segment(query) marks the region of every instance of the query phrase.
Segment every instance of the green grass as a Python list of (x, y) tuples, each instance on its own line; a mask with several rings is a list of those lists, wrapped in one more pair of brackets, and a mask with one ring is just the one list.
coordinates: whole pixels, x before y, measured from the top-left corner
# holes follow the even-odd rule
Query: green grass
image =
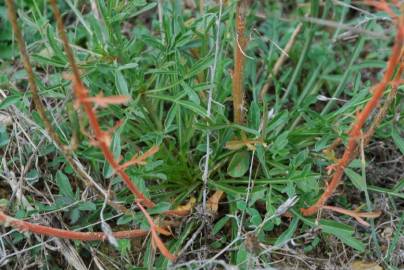
[[(112, 147), (114, 154), (126, 159), (157, 144), (161, 149), (142, 167), (131, 167), (127, 172), (145, 194), (159, 204), (152, 212), (156, 218), (163, 210), (185, 204), (193, 195), (198, 202), (190, 217), (176, 219), (171, 228), (175, 236), (163, 239), (172, 253), (178, 253), (204, 221), (205, 227), (181, 258), (179, 264), (187, 262), (189, 268), (210, 267), (219, 260), (238, 265), (242, 269), (269, 266), (280, 256), (275, 251), (286, 253), (285, 244), (292, 239), (303, 244), (293, 248), (304, 261), (320, 264), (328, 260), (333, 264), (346, 263), (353, 257), (370, 259), (393, 269), (399, 267), (393, 254), (404, 247), (399, 245), (400, 233), (396, 231), (387, 250), (370, 248), (376, 239), (378, 247), (387, 245), (380, 232), (388, 226), (402, 228), (403, 222), (402, 208), (403, 174), (396, 176), (396, 185), (381, 183), (367, 174), (357, 159), (350, 168), (368, 182), (359, 191), (357, 182), (346, 181), (329, 203), (350, 209), (360, 206), (376, 207), (375, 202), (384, 197), (387, 201), (382, 217), (373, 222), (371, 229), (364, 229), (350, 217), (323, 212), (320, 220), (301, 216), (298, 209), (313, 204), (323, 190), (327, 176), (325, 168), (334, 162), (322, 152), (337, 137), (344, 139), (357, 111), (370, 97), (369, 89), (381, 76), (393, 37), (385, 28), (392, 29), (390, 24), (378, 19), (386, 15), (372, 11), (371, 17), (329, 0), (320, 6), (317, 1), (291, 1), (266, 4), (256, 1), (250, 6), (247, 19), (247, 29), (251, 39), (246, 50), (245, 87), (246, 124), (242, 126), (232, 123), (231, 70), (233, 66), (235, 0), (224, 5), (220, 24), (219, 49), (213, 83), (210, 79), (210, 71), (214, 63), (219, 6), (208, 1), (201, 15), (199, 8), (192, 10), (183, 7), (183, 1), (164, 1), (162, 30), (157, 15), (157, 1), (142, 1), (95, 0), (101, 18), (91, 11), (90, 1), (59, 1), (70, 40), (85, 83), (93, 96), (101, 92), (105, 95), (128, 95), (133, 99), (125, 106), (112, 106), (97, 109), (97, 113), (104, 129), (112, 128), (118, 119), (124, 122), (114, 133)], [(83, 185), (66, 162), (60, 152), (48, 138), (38, 114), (33, 109), (24, 71), (6, 14), (5, 5), (0, 0), (0, 88), (6, 97), (1, 96), (1, 115), (12, 117), (12, 124), (0, 121), (1, 187), (9, 214), (21, 218), (33, 218), (38, 214), (55, 227), (78, 229), (99, 222), (103, 201)], [(36, 1), (17, 1), (19, 21), (35, 71), (40, 93), (54, 126), (66, 144), (75, 133), (78, 137), (75, 155), (98, 184), (115, 192), (117, 201), (130, 207), (133, 197), (83, 132), (89, 128), (83, 112), (74, 109), (74, 99), (70, 83), (63, 75), (70, 71), (47, 1)], [(109, 268), (135, 269), (142, 267), (166, 268), (170, 263), (158, 253), (154, 254), (148, 237), (144, 244), (141, 240), (119, 240), (118, 250), (104, 242), (84, 243), (76, 241), (71, 245), (87, 266), (96, 258)], [(43, 268), (60, 269), (70, 263), (57, 251), (50, 251), (43, 245), (24, 251), (22, 261), (14, 253), (42, 242), (43, 238), (4, 229), (2, 253), (7, 255), (3, 265), (18, 267), (39, 257)], [(284, 48), (294, 30), (305, 14), (353, 27), (361, 23), (361, 29), (386, 35), (384, 39), (371, 38), (365, 33), (347, 40), (338, 37), (347, 30), (305, 22), (285, 64), (262, 102), (259, 93), (281, 52), (274, 44)], [(374, 137), (374, 141), (394, 142), (396, 153), (403, 155), (403, 87), (400, 87), (396, 99)], [(201, 218), (197, 209), (202, 203), (202, 177), (208, 131), (210, 135), (210, 149), (208, 183), (208, 197), (217, 190), (224, 190), (225, 196), (216, 215), (210, 219)], [(294, 218), (272, 217), (254, 237), (261, 244), (260, 251), (251, 250), (246, 239), (247, 232), (252, 231), (275, 212), (280, 205), (295, 195), (300, 200), (290, 210)], [(103, 215), (114, 230), (148, 226), (142, 214), (121, 215), (107, 206)], [(258, 145), (254, 151), (246, 149), (230, 150), (225, 147), (227, 142), (239, 138), (242, 133), (252, 140), (262, 137), (266, 145)], [(27, 201), (23, 202), (9, 185), (17, 180)], [(259, 129), (263, 116), (272, 109), (275, 114), (267, 120), (264, 130)], [(213, 89), (211, 113), (207, 113), (208, 89)], [(348, 252), (340, 261), (335, 260), (336, 251), (344, 248)], [(373, 159), (366, 158), (367, 165), (378, 166)], [(85, 230), (101, 231), (97, 224)], [(329, 97), (326, 101), (319, 100), (318, 95)], [(198, 249), (203, 249), (202, 257), (197, 256)], [(296, 264), (300, 261), (292, 258), (290, 262)], [(391, 220), (388, 225), (379, 225)]]

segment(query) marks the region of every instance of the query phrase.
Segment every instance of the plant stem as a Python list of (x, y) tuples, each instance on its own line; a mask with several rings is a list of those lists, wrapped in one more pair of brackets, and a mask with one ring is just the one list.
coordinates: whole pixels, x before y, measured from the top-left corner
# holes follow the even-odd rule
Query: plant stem
[(323, 109), (320, 115), (325, 115), (332, 109), (335, 104), (335, 102), (345, 88), (348, 78), (351, 73), (351, 68), (355, 62), (363, 48), (366, 37), (362, 36), (355, 47), (349, 63), (337, 88), (333, 94), (331, 98)]
[(236, 33), (235, 46), (234, 61), (233, 84), (232, 90), (233, 100), (234, 122), (240, 125), (244, 123), (244, 91), (243, 86), (245, 58), (245, 52), (244, 52), (248, 42), (247, 38), (245, 35), (245, 19), (247, 8), (245, 0), (241, 0), (237, 2), (236, 13)]
[[(99, 240), (103, 241), (107, 239), (107, 235), (103, 232), (79, 232), (73, 231), (54, 228), (52, 227), (35, 224), (10, 217), (0, 210), (0, 224), (4, 224), (6, 226), (10, 226), (20, 231), (25, 232), (29, 232), (37, 234), (44, 235), (66, 239), (74, 240), (89, 241), (94, 241)], [(132, 230), (113, 232), (113, 236), (120, 239), (125, 238), (133, 238), (145, 236), (148, 234), (148, 231), (138, 229)]]
[[(372, 88), (371, 93), (373, 93), (371, 98), (365, 106), (363, 110), (357, 115), (355, 123), (349, 132), (348, 144), (342, 157), (333, 167), (335, 172), (329, 184), (324, 192), (315, 204), (310, 207), (305, 209), (300, 209), (304, 216), (314, 215), (325, 203), (335, 190), (339, 184), (344, 173), (344, 170), (352, 160), (352, 156), (356, 153), (357, 141), (361, 134), (361, 130), (369, 116), (377, 106), (385, 90), (392, 80), (394, 75), (394, 71), (397, 66), (402, 65), (402, 52), (404, 44), (404, 12), (398, 20), (397, 18), (397, 32), (394, 45), (393, 44), (392, 52), (388, 61), (386, 70), (381, 81)], [(396, 78), (396, 84), (400, 82), (401, 72), (398, 72), (400, 77)]]
[(87, 102), (80, 102), (87, 99), (89, 96), (87, 88), (83, 84), (80, 78), (80, 73), (74, 58), (73, 52), (69, 44), (65, 31), (61, 15), (56, 3), (56, 0), (50, 0), (52, 10), (56, 19), (59, 34), (62, 40), (67, 57), (73, 73), (73, 88), (75, 92), (76, 99), (79, 101), (87, 115), (90, 125), (94, 132), (95, 137), (97, 140), (98, 146), (102, 152), (105, 158), (110, 165), (123, 180), (132, 193), (147, 207), (154, 207), (155, 204), (142, 193), (137, 187), (115, 159), (113, 154), (110, 149), (106, 138), (107, 134), (101, 128), (91, 103)]
[[(104, 196), (105, 191), (96, 183), (74, 159), (70, 149), (63, 143), (47, 116), (45, 108), (40, 98), (32, 66), (28, 55), (23, 37), (20, 29), (18, 25), (14, 4), (12, 0), (6, 0), (8, 16), (10, 20), (20, 52), (23, 64), (28, 76), (29, 89), (30, 89), (35, 108), (38, 112), (39, 116), (42, 121), (47, 132), (73, 170), (87, 186), (94, 186), (99, 195)], [(126, 213), (130, 210), (129, 209), (110, 200), (108, 200), (108, 204), (119, 212)]]
[[(315, 28), (314, 25), (310, 25), (307, 34), (303, 49), (297, 65), (295, 69), (291, 79), (285, 92), (281, 100), (280, 105), (281, 106), (285, 103), (291, 91), (300, 75), (302, 69), (306, 58), (311, 46), (313, 37), (315, 32)], [(311, 3), (311, 12), (310, 12), (312, 17), (317, 17), (318, 15), (319, 5), (319, 1), (317, 0), (312, 0)]]

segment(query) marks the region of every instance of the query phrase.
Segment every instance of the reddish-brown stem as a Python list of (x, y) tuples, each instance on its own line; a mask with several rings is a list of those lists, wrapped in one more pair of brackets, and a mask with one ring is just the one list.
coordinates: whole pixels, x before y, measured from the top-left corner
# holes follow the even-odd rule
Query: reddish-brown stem
[(341, 208), (332, 206), (327, 206), (325, 205), (320, 208), (325, 209), (326, 209), (343, 214), (350, 216), (356, 219), (358, 222), (359, 223), (365, 226), (371, 226), (367, 222), (362, 219), (365, 218), (375, 218), (379, 217), (381, 213), (380, 211), (376, 212), (358, 212)]
[(237, 5), (236, 14), (236, 34), (234, 54), (234, 62), (233, 83), (232, 92), (234, 116), (234, 122), (241, 125), (244, 121), (244, 91), (243, 86), (245, 55), (244, 51), (247, 45), (247, 39), (245, 35), (245, 27), (246, 5), (245, 0), (240, 0)]
[[(155, 205), (152, 201), (145, 197), (143, 193), (139, 191), (137, 187), (133, 183), (130, 178), (125, 172), (125, 167), (120, 165), (118, 161), (114, 157), (109, 147), (109, 134), (102, 130), (99, 123), (91, 102), (87, 102), (89, 96), (88, 91), (81, 80), (78, 68), (75, 62), (74, 56), (67, 38), (59, 9), (58, 8), (55, 0), (50, 0), (53, 12), (57, 22), (59, 33), (63, 42), (65, 50), (67, 54), (70, 65), (73, 71), (73, 89), (74, 89), (77, 102), (83, 107), (87, 115), (91, 127), (92, 127), (98, 146), (103, 153), (105, 158), (118, 175), (121, 177), (133, 194), (137, 197), (136, 202), (137, 205), (145, 216), (150, 226), (153, 241), (157, 246), (161, 253), (168, 259), (172, 261), (175, 260), (175, 256), (170, 253), (158, 235), (158, 232), (165, 233), (166, 231), (159, 228), (154, 222), (143, 206), (150, 207), (154, 207)], [(148, 155), (152, 155), (156, 151), (154, 147), (145, 154), (145, 159)], [(137, 159), (141, 161), (141, 156)]]
[[(400, 65), (401, 54), (403, 49), (404, 37), (404, 15), (403, 13), (398, 21), (397, 19), (397, 33), (391, 55), (388, 61), (386, 70), (381, 81), (373, 87), (372, 91), (373, 95), (364, 108), (358, 115), (355, 123), (349, 133), (348, 144), (342, 157), (336, 164), (332, 166), (335, 170), (335, 172), (331, 180), (327, 186), (324, 192), (315, 204), (305, 209), (300, 209), (303, 215), (307, 216), (315, 214), (325, 203), (335, 190), (341, 181), (345, 169), (352, 159), (352, 157), (355, 153), (357, 144), (357, 141), (361, 134), (361, 130), (369, 116), (377, 106), (385, 90), (390, 83), (394, 75), (394, 71), (398, 65)], [(400, 81), (400, 78), (396, 79)]]
[(140, 209), (144, 214), (147, 220), (150, 225), (150, 230), (152, 234), (152, 238), (154, 242), (162, 254), (168, 259), (172, 261), (173, 261), (177, 258), (172, 254), (171, 254), (162, 241), (159, 237), (157, 233), (157, 227), (154, 223), (152, 219), (148, 213), (144, 208), (138, 201), (137, 204)]
[[(138, 190), (138, 189), (127, 174), (114, 157), (109, 147), (109, 144), (107, 138), (107, 133), (102, 130), (98, 122), (98, 120), (91, 104), (86, 102), (81, 103), (87, 115), (90, 124), (94, 132), (95, 137), (97, 140), (97, 145), (101, 150), (104, 156), (107, 161), (115, 171), (123, 180), (131, 192), (136, 196), (138, 200), (141, 200), (144, 205), (149, 208), (154, 207), (154, 203), (152, 201), (145, 197), (143, 193)], [(82, 98), (84, 99), (88, 97), (88, 90), (84, 86), (81, 81), (79, 81), (75, 78), (73, 81), (73, 88), (75, 92), (76, 96), (79, 100)]]
[(396, 96), (399, 84), (394, 83), (398, 81), (402, 74), (404, 69), (403, 56), (404, 56), (402, 53), (401, 62), (402, 62), (401, 66), (394, 79), (391, 87), (391, 91), (388, 95), (383, 105), (378, 112), (370, 126), (366, 132), (364, 136), (364, 140), (363, 144), (365, 148), (367, 146), (380, 123), (385, 116), (387, 112), (390, 105), (393, 101)]
[(51, 5), (57, 24), (60, 36), (62, 40), (67, 57), (73, 73), (73, 87), (77, 101), (82, 105), (89, 120), (90, 125), (94, 132), (95, 137), (97, 140), (97, 144), (109, 164), (122, 179), (129, 189), (145, 206), (150, 208), (156, 205), (142, 193), (136, 186), (131, 179), (120, 166), (117, 160), (115, 160), (114, 156), (109, 147), (109, 143), (107, 139), (108, 134), (102, 130), (99, 123), (95, 112), (90, 102), (79, 102), (88, 100), (89, 96), (87, 88), (85, 87), (80, 78), (80, 73), (75, 61), (74, 56), (66, 35), (61, 15), (56, 3), (56, 0), (50, 0)]
[[(396, 96), (399, 85), (403, 83), (399, 81), (404, 70), (404, 65), (403, 52), (402, 54), (401, 59), (402, 64), (397, 73), (394, 80), (392, 81), (392, 85), (391, 90), (383, 104), (383, 105), (379, 110), (377, 114), (366, 132), (363, 136), (363, 144), (365, 148), (370, 141), (374, 133), (381, 122), (385, 116), (389, 107), (394, 100)], [(324, 150), (325, 153), (330, 153), (335, 150), (335, 148), (339, 146), (342, 142), (342, 138), (336, 138), (331, 145)], [(351, 157), (351, 162), (357, 156), (358, 152), (358, 148), (357, 147), (355, 153)]]
[(167, 210), (162, 213), (163, 214), (170, 216), (173, 216), (182, 217), (186, 216), (190, 214), (190, 210)]
[[(107, 239), (107, 235), (102, 232), (79, 232), (73, 231), (54, 228), (52, 227), (35, 224), (13, 218), (7, 215), (2, 211), (0, 211), (0, 224), (4, 224), (6, 226), (10, 226), (20, 231), (25, 232), (29, 232), (42, 235), (61, 238), (74, 240), (89, 241), (94, 241), (99, 240), (103, 241)], [(118, 239), (127, 238), (133, 238), (145, 236), (148, 234), (148, 231), (137, 229), (133, 230), (127, 230), (123, 231), (113, 232), (113, 236)]]
[[(6, 0), (8, 15), (19, 49), (24, 68), (26, 70), (28, 79), (29, 87), (35, 107), (42, 121), (47, 132), (75, 172), (84, 183), (88, 186), (93, 185), (93, 181), (87, 174), (73, 159), (71, 151), (67, 149), (66, 145), (62, 143), (62, 141), (53, 127), (50, 121), (46, 115), (46, 110), (40, 98), (33, 70), (26, 48), (22, 34), (17, 22), (17, 19), (14, 5), (12, 0)], [(118, 211), (125, 213), (129, 211), (124, 206), (117, 204), (110, 200), (108, 200), (108, 204)], [(96, 189), (100, 195), (103, 195), (100, 190)]]

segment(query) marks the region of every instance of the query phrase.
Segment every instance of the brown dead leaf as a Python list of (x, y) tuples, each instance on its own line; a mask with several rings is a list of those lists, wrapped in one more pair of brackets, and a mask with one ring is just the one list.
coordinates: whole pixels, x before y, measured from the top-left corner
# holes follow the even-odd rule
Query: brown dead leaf
[[(12, 125), (13, 122), (11, 116), (10, 116), (7, 114), (0, 114), (0, 125), (7, 126), (5, 127)], [(1, 103), (1, 99), (0, 101)]]
[(185, 205), (181, 205), (176, 208), (175, 211), (177, 211), (182, 212), (182, 211), (186, 212), (190, 212), (193, 208), (196, 202), (196, 199), (193, 195)]
[(121, 169), (125, 169), (130, 166), (135, 165), (145, 165), (146, 163), (146, 159), (152, 156), (159, 151), (159, 146), (155, 145), (152, 147), (143, 154), (141, 155), (136, 155), (133, 157), (131, 159), (120, 166)]
[(261, 245), (257, 238), (255, 234), (249, 233), (250, 234), (246, 234), (245, 242), (245, 246), (248, 252), (254, 254), (258, 255), (261, 249)]
[(156, 226), (155, 229), (157, 232), (166, 236), (171, 236), (172, 234), (171, 230), (170, 229), (170, 228), (165, 229), (165, 228), (160, 227)]
[(216, 214), (218, 210), (218, 206), (221, 199), (224, 193), (223, 191), (217, 190), (208, 200), (207, 204), (207, 208), (214, 214)]
[(176, 208), (172, 210), (168, 210), (164, 211), (164, 214), (167, 215), (181, 217), (189, 215), (192, 211), (192, 210), (195, 205), (196, 201), (195, 197), (192, 196), (189, 200), (185, 205), (181, 205)]
[(267, 147), (267, 146), (263, 141), (262, 139), (254, 140), (245, 139), (243, 140), (232, 140), (227, 142), (225, 146), (226, 149), (232, 150), (236, 150), (240, 149), (244, 147), (247, 147), (248, 150), (253, 151), (256, 149), (256, 145), (261, 144), (265, 147)]
[(88, 102), (93, 103), (101, 107), (106, 107), (109, 105), (117, 105), (129, 103), (130, 97), (126, 96), (106, 96), (108, 97), (103, 96), (103, 94), (102, 92), (97, 95), (97, 96), (81, 98), (80, 102)]
[(381, 266), (374, 262), (355, 261), (354, 261), (351, 265), (351, 269), (354, 270), (383, 270), (383, 268)]

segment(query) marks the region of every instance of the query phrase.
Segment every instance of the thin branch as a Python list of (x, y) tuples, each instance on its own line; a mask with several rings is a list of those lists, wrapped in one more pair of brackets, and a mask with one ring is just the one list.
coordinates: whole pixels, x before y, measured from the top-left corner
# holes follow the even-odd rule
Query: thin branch
[[(246, 192), (245, 205), (248, 206), (252, 190), (253, 190), (255, 182), (252, 175), (253, 173), (254, 158), (255, 154), (255, 150), (253, 150), (251, 156), (249, 169), (248, 184)], [(243, 228), (243, 224), (246, 213), (246, 209), (243, 209), (241, 215), (240, 220), (240, 224), (239, 222), (238, 227), (237, 236), (240, 237), (242, 233)]]
[(361, 224), (367, 227), (371, 225), (362, 219), (364, 218), (376, 218), (380, 216), (381, 214), (381, 212), (380, 211), (374, 212), (360, 212), (349, 210), (342, 208), (332, 206), (328, 206), (324, 205), (323, 207), (322, 205), (322, 209), (326, 209), (329, 210), (343, 214), (350, 216), (354, 218)]
[(132, 193), (147, 207), (154, 207), (155, 204), (142, 193), (132, 181), (130, 177), (125, 172), (121, 167), (111, 151), (109, 145), (110, 140), (108, 134), (102, 130), (99, 123), (91, 103), (87, 102), (81, 102), (84, 100), (88, 100), (89, 96), (87, 88), (84, 85), (81, 80), (79, 70), (74, 58), (73, 52), (71, 48), (65, 32), (61, 14), (58, 8), (55, 0), (50, 0), (52, 10), (56, 19), (59, 34), (62, 40), (67, 57), (73, 73), (73, 88), (77, 100), (82, 106), (87, 115), (90, 125), (93, 130), (99, 147), (107, 161), (110, 165), (123, 180)]
[[(79, 232), (73, 231), (54, 228), (52, 227), (35, 224), (10, 217), (0, 210), (0, 224), (2, 224), (6, 227), (10, 226), (22, 232), (29, 232), (37, 234), (60, 238), (73, 240), (90, 241), (94, 241), (99, 240), (103, 241), (107, 239), (107, 235), (102, 232)], [(137, 230), (130, 230), (114, 232), (113, 235), (114, 237), (119, 239), (128, 238), (134, 238), (146, 236), (148, 233), (148, 231), (136, 229)]]
[[(210, 74), (210, 82), (212, 86), (209, 89), (208, 94), (207, 115), (210, 119), (211, 112), (213, 91), (214, 87), (216, 72), (217, 65), (220, 47), (220, 26), (222, 14), (223, 5), (223, 1), (220, 0), (219, 13), (216, 23), (217, 30), (215, 44), (214, 61), (211, 67)], [(203, 198), (202, 207), (205, 212), (206, 210), (206, 205), (208, 189), (209, 164), (210, 154), (210, 132), (211, 131), (207, 130), (206, 137), (206, 151), (204, 168), (202, 177), (203, 185), (203, 189), (202, 193)]]
[[(27, 73), (28, 77), (29, 88), (31, 92), (33, 101), (36, 109), (43, 123), (48, 134), (74, 171), (87, 186), (94, 186), (99, 194), (100, 195), (104, 196), (104, 192), (86, 172), (73, 157), (71, 152), (65, 144), (63, 144), (55, 129), (53, 127), (50, 121), (46, 115), (46, 110), (40, 98), (32, 66), (27, 52), (25, 43), (20, 29), (17, 22), (17, 18), (13, 0), (6, 0), (8, 16), (12, 26), (19, 49), (24, 67)], [(109, 199), (108, 204), (119, 212), (125, 213), (130, 211), (123, 206), (115, 203), (110, 200)]]
[(138, 201), (137, 204), (138, 206), (145, 216), (150, 226), (150, 230), (152, 235), (152, 238), (154, 242), (162, 254), (168, 259), (172, 261), (176, 260), (176, 256), (172, 255), (168, 249), (166, 247), (162, 241), (159, 237), (157, 233), (158, 229), (159, 229), (154, 223), (152, 219), (148, 213), (144, 208)]
[(400, 68), (395, 77), (395, 79), (392, 83), (391, 90), (386, 99), (383, 105), (378, 112), (370, 126), (366, 132), (364, 136), (364, 141), (363, 143), (365, 148), (368, 145), (372, 137), (376, 130), (376, 129), (384, 118), (386, 116), (388, 109), (396, 97), (396, 96), (398, 89), (399, 84), (394, 82), (398, 82), (398, 79), (401, 78), (404, 68), (404, 58), (402, 55), (402, 63)]
[[(388, 95), (382, 106), (377, 113), (365, 134), (364, 133), (364, 137), (363, 144), (365, 148), (369, 143), (375, 132), (377, 128), (386, 115), (389, 108), (393, 101), (395, 100), (398, 89), (398, 86), (401, 84), (399, 82), (404, 69), (404, 59), (401, 60), (402, 63), (400, 68), (391, 84), (391, 90)], [(342, 139), (339, 137), (333, 141), (331, 145), (326, 148), (323, 152), (327, 154), (331, 154), (342, 142)], [(357, 148), (354, 155), (351, 158), (351, 160), (355, 159), (358, 153), (358, 148)], [(404, 54), (400, 57), (403, 58)]]
[[(400, 62), (404, 43), (404, 13), (402, 13), (400, 18), (394, 17), (397, 25), (397, 31), (394, 46), (393, 44), (392, 52), (388, 61), (386, 70), (381, 81), (373, 87), (371, 91), (373, 94), (371, 98), (365, 106), (363, 110), (358, 114), (355, 123), (348, 134), (349, 134), (348, 144), (342, 157), (337, 163), (332, 166), (335, 172), (329, 184), (324, 192), (315, 204), (310, 207), (305, 209), (300, 209), (303, 215), (307, 216), (315, 214), (319, 209), (323, 207), (325, 203), (335, 190), (339, 184), (344, 173), (344, 169), (347, 167), (356, 151), (358, 137), (360, 137), (362, 128), (372, 112), (378, 105), (379, 101), (388, 85), (392, 82), (396, 67), (403, 63)], [(380, 1), (382, 7), (385, 8), (382, 2), (386, 1)], [(397, 78), (395, 79), (399, 80), (402, 78)], [(393, 80), (393, 84), (400, 81), (394, 82)]]
[[(67, 54), (69, 62), (73, 72), (73, 90), (75, 91), (76, 99), (84, 109), (86, 113), (96, 138), (97, 145), (101, 150), (105, 158), (118, 175), (121, 177), (131, 191), (137, 198), (135, 202), (146, 218), (150, 226), (150, 231), (152, 235), (153, 242), (156, 244), (163, 256), (172, 261), (175, 260), (175, 256), (170, 253), (158, 235), (158, 232), (169, 235), (170, 233), (160, 228), (155, 224), (143, 205), (150, 208), (156, 205), (140, 191), (125, 172), (125, 168), (120, 165), (118, 160), (115, 159), (113, 154), (110, 149), (110, 137), (108, 133), (102, 130), (94, 110), (91, 103), (82, 101), (88, 99), (89, 95), (87, 88), (84, 85), (81, 80), (79, 71), (75, 61), (74, 56), (65, 32), (61, 15), (56, 3), (56, 0), (50, 0), (52, 9), (57, 22), (59, 33), (63, 42), (65, 51)], [(145, 153), (145, 156), (153, 155), (156, 151), (154, 147), (152, 149)], [(138, 160), (142, 159), (140, 156)]]
[(267, 79), (267, 81), (262, 88), (260, 92), (260, 96), (262, 100), (270, 87), (271, 86), (273, 77), (277, 76), (281, 68), (288, 57), (288, 54), (293, 46), (295, 42), (297, 37), (301, 30), (303, 25), (304, 24), (300, 23), (298, 25), (292, 34), (288, 42), (283, 50), (284, 51), (278, 59), (275, 64), (273, 69), (269, 75)]

